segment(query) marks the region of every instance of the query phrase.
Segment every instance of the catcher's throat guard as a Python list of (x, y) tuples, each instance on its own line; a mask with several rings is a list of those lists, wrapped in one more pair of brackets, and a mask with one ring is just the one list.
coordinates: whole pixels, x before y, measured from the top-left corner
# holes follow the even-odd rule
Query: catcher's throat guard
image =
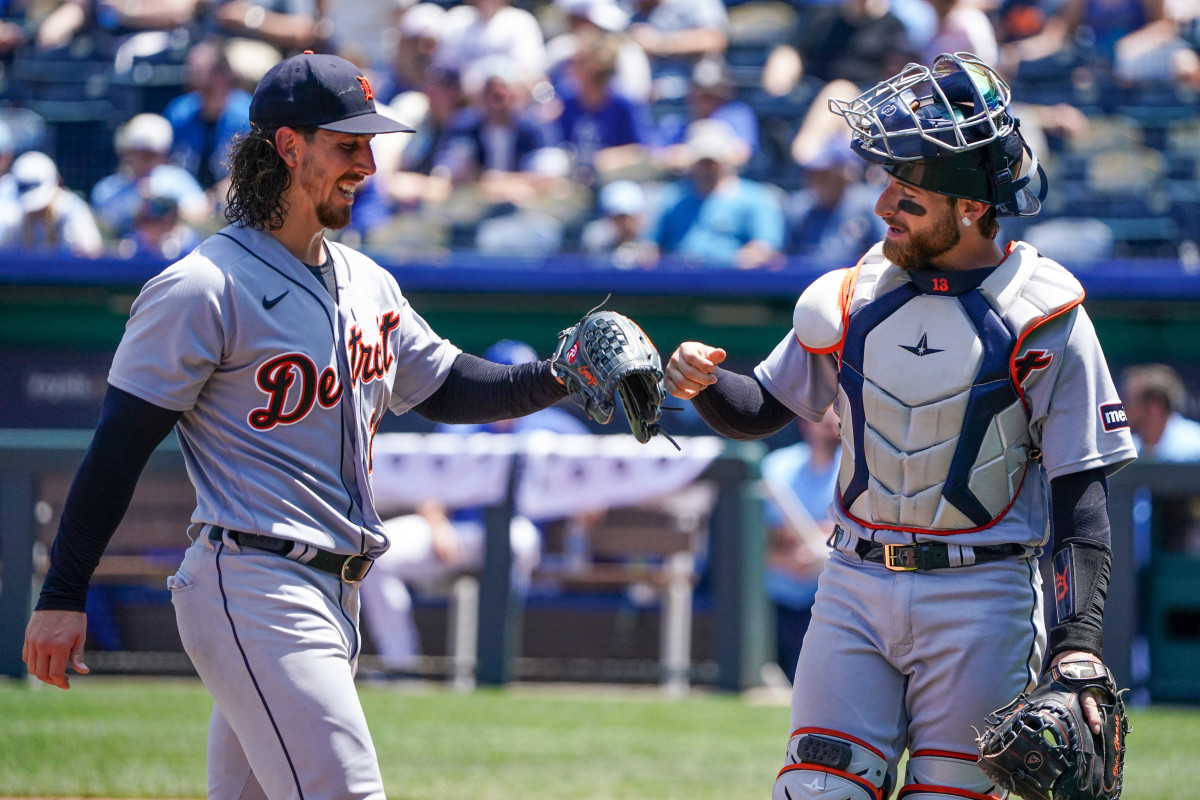
[[(987, 717), (987, 728), (978, 736), (979, 766), (997, 784), (1027, 800), (1115, 800), (1120, 797), (1127, 735), (1130, 729), (1122, 697), (1106, 667), (1090, 660), (1064, 661), (1048, 670), (1032, 692), (1024, 693)], [(1102, 721), (1100, 735), (1093, 734), (1082, 709), (1084, 692), (1094, 692)]]
[(661, 357), (641, 328), (629, 318), (616, 312), (592, 310), (575, 325), (560, 332), (557, 349), (551, 363), (554, 373), (593, 419), (602, 425), (610, 422), (614, 414), (618, 397), (632, 433), (639, 442), (646, 443), (656, 434), (663, 433), (659, 421), (665, 396)]

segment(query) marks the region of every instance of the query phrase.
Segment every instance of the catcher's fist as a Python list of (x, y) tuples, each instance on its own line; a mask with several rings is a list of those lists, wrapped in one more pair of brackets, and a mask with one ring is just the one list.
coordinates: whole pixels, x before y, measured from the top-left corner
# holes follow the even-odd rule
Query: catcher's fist
[(684, 342), (674, 351), (665, 370), (664, 381), (667, 391), (676, 398), (690, 400), (706, 387), (716, 383), (716, 367), (726, 359), (726, 351), (697, 342)]

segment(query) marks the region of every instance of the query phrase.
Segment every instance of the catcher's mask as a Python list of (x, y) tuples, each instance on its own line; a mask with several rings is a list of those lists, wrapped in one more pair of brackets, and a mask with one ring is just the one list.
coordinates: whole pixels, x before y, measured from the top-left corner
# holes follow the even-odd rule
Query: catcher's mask
[(912, 62), (899, 73), (847, 102), (831, 98), (829, 109), (845, 118), (853, 133), (852, 150), (866, 161), (882, 164), (885, 170), (903, 182), (944, 195), (977, 200), (993, 206), (999, 216), (1033, 216), (1039, 212), (1047, 189), (1045, 173), (1019, 132), (1019, 122), (1010, 112), (1011, 87), (990, 67), (970, 53), (940, 54), (929, 68)]

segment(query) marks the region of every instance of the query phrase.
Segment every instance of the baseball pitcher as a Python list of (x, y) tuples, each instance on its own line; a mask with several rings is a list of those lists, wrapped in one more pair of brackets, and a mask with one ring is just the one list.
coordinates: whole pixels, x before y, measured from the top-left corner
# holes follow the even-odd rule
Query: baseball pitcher
[(359, 649), (359, 585), (390, 541), (371, 497), (372, 439), (384, 412), (415, 412), (435, 422), (487, 422), (527, 415), (568, 396), (567, 367), (544, 360), (507, 367), (466, 354), (436, 334), (410, 305), (391, 275), (364, 255), (326, 239), (324, 231), (347, 226), (357, 187), (375, 171), (370, 139), (410, 129), (376, 112), (368, 78), (346, 59), (307, 52), (273, 66), (256, 88), (250, 110), (251, 132), (232, 146), (228, 225), (146, 284), (138, 297), (114, 359), (97, 431), (67, 497), (46, 580), (26, 633), (24, 656), (29, 672), (45, 682), (68, 689), (67, 666), (84, 673), (86, 587), (152, 450), (174, 428), (198, 499), (188, 532), (193, 542), (169, 584), (183, 645), (215, 702), (208, 739), (210, 800), (384, 798), (379, 767), (353, 681)]

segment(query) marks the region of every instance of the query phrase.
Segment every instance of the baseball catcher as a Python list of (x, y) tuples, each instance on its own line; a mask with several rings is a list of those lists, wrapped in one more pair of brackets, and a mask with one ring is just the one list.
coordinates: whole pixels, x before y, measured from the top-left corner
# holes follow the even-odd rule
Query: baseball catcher
[(665, 395), (660, 355), (640, 327), (626, 316), (612, 311), (599, 311), (598, 305), (575, 325), (562, 331), (552, 362), (554, 373), (593, 419), (604, 425), (612, 419), (618, 395), (631, 431), (639, 442), (646, 444), (654, 434), (663, 433), (659, 421)]
[[(1010, 87), (996, 70), (968, 52), (939, 54), (928, 66), (914, 63), (850, 101), (831, 99), (828, 106), (850, 126), (850, 150), (888, 175), (873, 209), (888, 230), (854, 267), (828, 272), (802, 290), (789, 329), (750, 376), (725, 367), (728, 351), (704, 342), (683, 341), (667, 361), (663, 383), (672, 396), (687, 400), (714, 431), (736, 439), (765, 438), (798, 417), (815, 422), (832, 406), (840, 421), (841, 454), (829, 511), (833, 530), (792, 684), (789, 746), (772, 790), (774, 800), (882, 800), (898, 784), (902, 800), (1002, 797), (1012, 788), (1030, 800), (1116, 797), (1125, 724), (1103, 663), (1103, 613), (1113, 560), (1107, 477), (1137, 457), (1127, 420), (1075, 276), (1025, 242), (1000, 240), (1000, 218), (1036, 216), (1049, 188), (1035, 153), (1021, 134)], [(996, 774), (980, 769), (976, 727), (1001, 707), (1011, 731), (983, 737)], [(1045, 613), (1037, 556), (1047, 550), (1053, 557), (1054, 615)], [(1005, 706), (1035, 685), (1048, 658), (1048, 687)], [(901, 776), (897, 767), (904, 749), (910, 753)]]
[[(997, 784), (1028, 800), (1115, 800), (1121, 793), (1126, 734), (1130, 731), (1122, 699), (1107, 668), (1093, 660), (1066, 660), (1049, 669), (1032, 692), (1022, 694), (987, 717), (987, 727), (977, 739), (980, 768)], [(1093, 695), (1100, 718), (1100, 734), (1096, 734), (1085, 717), (1085, 695)]]

